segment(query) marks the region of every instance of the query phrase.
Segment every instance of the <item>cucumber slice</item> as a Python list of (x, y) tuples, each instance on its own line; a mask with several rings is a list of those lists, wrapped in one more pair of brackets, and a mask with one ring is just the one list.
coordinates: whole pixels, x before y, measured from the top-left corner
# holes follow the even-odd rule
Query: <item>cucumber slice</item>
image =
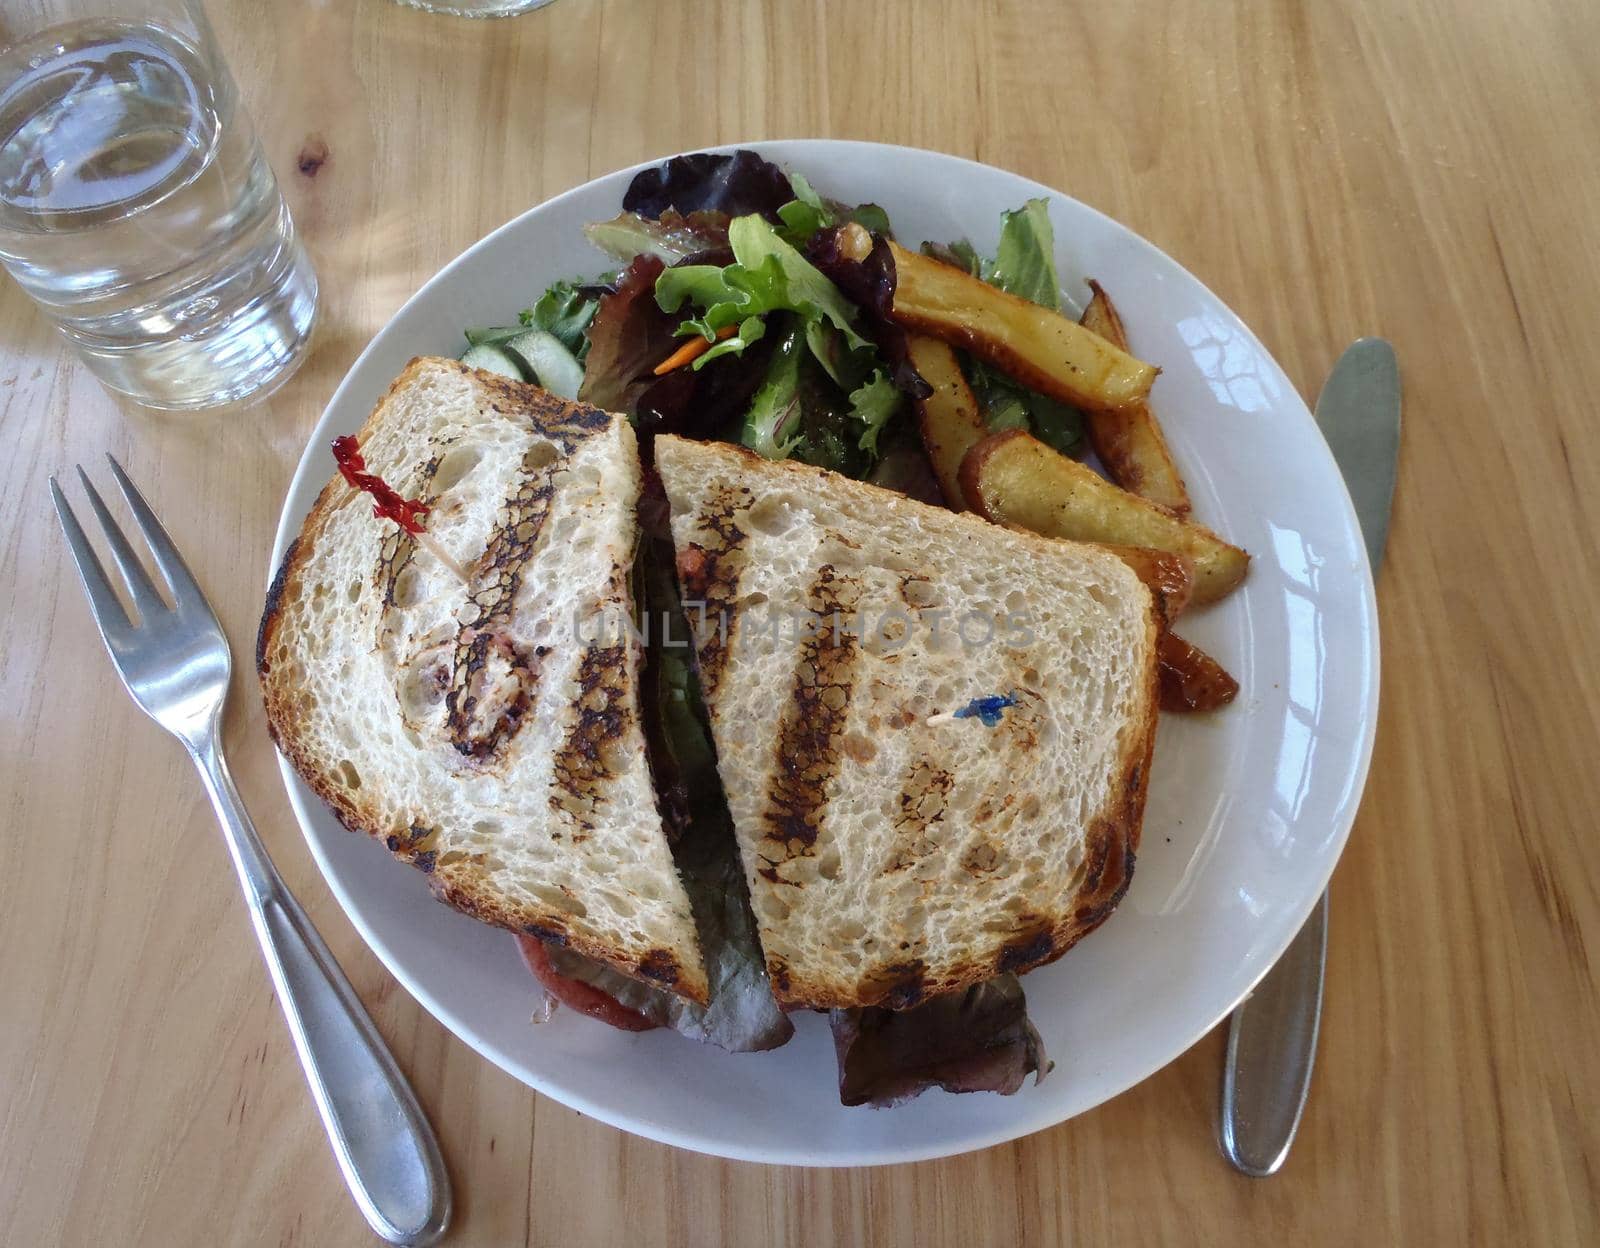
[(518, 357), (513, 356), (500, 347), (484, 344), (470, 346), (460, 357), (461, 361), (472, 367), (495, 373), (514, 380), (523, 381), (527, 379)]
[(556, 336), (544, 330), (530, 329), (505, 343), (502, 348), (504, 352), (525, 365), (528, 376), (552, 394), (568, 400), (576, 400), (584, 375), (583, 367), (576, 358)]

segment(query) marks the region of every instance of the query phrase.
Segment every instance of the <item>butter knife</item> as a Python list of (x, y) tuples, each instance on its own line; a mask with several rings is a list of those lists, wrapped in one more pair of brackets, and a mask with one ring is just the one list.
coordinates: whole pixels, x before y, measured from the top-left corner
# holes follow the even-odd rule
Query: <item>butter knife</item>
[[(1255, 1178), (1272, 1175), (1285, 1163), (1308, 1097), (1321, 1015), (1327, 934), (1328, 898), (1326, 891), (1285, 953), (1231, 1017), (1224, 1072), (1220, 1118), (1220, 1145), (1236, 1169)], [(1366, 337), (1353, 343), (1338, 360), (1317, 401), (1314, 417), (1341, 471), (1358, 517), (1374, 578), (1382, 561), (1396, 476), (1401, 410), (1401, 390), (1396, 356), (1388, 341)]]

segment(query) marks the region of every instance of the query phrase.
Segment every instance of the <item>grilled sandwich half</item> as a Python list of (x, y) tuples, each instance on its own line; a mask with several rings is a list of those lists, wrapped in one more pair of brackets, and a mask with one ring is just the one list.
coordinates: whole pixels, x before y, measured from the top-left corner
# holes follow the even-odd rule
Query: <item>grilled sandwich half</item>
[(1107, 917), (1129, 884), (1139, 837), (1156, 717), (1156, 617), (1148, 590), (1120, 559), (1097, 548), (1012, 531), (798, 463), (768, 461), (736, 447), (662, 436), (654, 454), (668, 496), (683, 597), (705, 603), (696, 636), (700, 680), (774, 994), (785, 1006), (910, 1008), (923, 1000), (1051, 961)]
[(346, 825), (382, 840), (396, 856), (423, 869), (438, 897), (478, 919), (542, 938), (702, 1004), (709, 994), (692, 912), (663, 831), (645, 754), (637, 685), (642, 653), (632, 623), (631, 576), (641, 467), (627, 420), (443, 359), (413, 359), (358, 434), (367, 468), (403, 494), (427, 503), (427, 545), (373, 514), (371, 502), (336, 477), (323, 489), (274, 580), (258, 640), (258, 665), (271, 730), (282, 752)]

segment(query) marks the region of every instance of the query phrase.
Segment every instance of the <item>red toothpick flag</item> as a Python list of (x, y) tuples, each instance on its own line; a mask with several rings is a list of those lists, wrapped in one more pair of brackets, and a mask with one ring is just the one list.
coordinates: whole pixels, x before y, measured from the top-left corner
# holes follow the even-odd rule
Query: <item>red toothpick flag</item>
[(446, 567), (465, 585), (469, 581), (464, 570), (425, 529), (419, 517), (430, 512), (429, 506), (419, 500), (407, 500), (377, 475), (368, 472), (356, 436), (344, 435), (335, 439), (332, 445), (333, 454), (341, 474), (352, 489), (371, 494), (374, 500), (373, 514), (376, 518), (392, 520)]

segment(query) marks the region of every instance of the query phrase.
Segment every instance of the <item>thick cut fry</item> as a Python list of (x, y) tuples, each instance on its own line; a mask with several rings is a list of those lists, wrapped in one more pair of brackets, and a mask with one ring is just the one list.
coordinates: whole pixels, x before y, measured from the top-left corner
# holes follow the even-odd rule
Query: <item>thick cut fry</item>
[(1194, 563), (1188, 556), (1152, 548), (1100, 543), (1108, 551), (1115, 554), (1130, 566), (1156, 597), (1158, 610), (1167, 624), (1177, 618), (1189, 603), (1194, 591)]
[[(1086, 411), (1085, 416), (1090, 443), (1113, 481), (1128, 490), (1186, 516), (1190, 510), (1189, 497), (1160, 426), (1147, 402), (1141, 401), (1118, 411)], [(1130, 346), (1120, 316), (1099, 283), (1089, 281), (1093, 296), (1079, 324), (1126, 352)]]
[(1230, 703), (1238, 693), (1238, 683), (1215, 659), (1177, 635), (1164, 631), (1159, 638), (1157, 649), (1161, 710), (1166, 711), (1211, 711)]
[(956, 268), (889, 243), (896, 267), (896, 286), (891, 316), (900, 325), (964, 348), (1033, 389), (1061, 401), (1096, 410), (1121, 410), (1145, 398), (1159, 370), (1119, 349), (1067, 317), (996, 288)]
[(1122, 559), (1140, 578), (1154, 595), (1161, 628), (1157, 644), (1160, 708), (1166, 712), (1212, 711), (1234, 700), (1239, 683), (1209, 654), (1170, 631), (1171, 624), (1188, 604), (1193, 588), (1194, 565), (1188, 557), (1145, 547), (1132, 547), (1101, 543), (1102, 547)]
[(967, 452), (989, 433), (977, 401), (966, 381), (954, 351), (943, 341), (918, 334), (909, 334), (908, 345), (911, 364), (933, 389), (929, 398), (917, 401), (918, 421), (922, 441), (948, 506), (957, 511), (967, 509), (959, 481), (960, 466)]
[(1010, 430), (988, 436), (968, 453), (961, 470), (961, 487), (971, 508), (994, 522), (1012, 524), (1049, 536), (1082, 541), (1149, 547), (1188, 557), (1194, 564), (1193, 602), (1202, 604), (1219, 600), (1245, 577), (1249, 556), (1208, 529), (1115, 486), (1085, 466), (1058, 453), (1022, 430)]

